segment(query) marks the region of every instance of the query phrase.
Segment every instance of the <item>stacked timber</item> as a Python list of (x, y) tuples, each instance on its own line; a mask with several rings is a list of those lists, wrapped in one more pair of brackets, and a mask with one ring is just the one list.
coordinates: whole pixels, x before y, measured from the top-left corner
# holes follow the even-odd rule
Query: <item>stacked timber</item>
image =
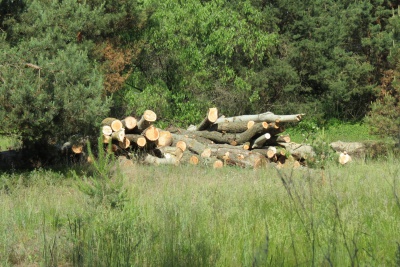
[[(104, 144), (111, 148), (111, 152), (119, 156), (127, 156), (148, 164), (191, 164), (195, 165), (202, 164), (219, 168), (225, 166), (234, 166), (258, 168), (269, 165), (284, 166), (301, 166), (307, 158), (313, 157), (314, 153), (311, 147), (292, 143), (289, 136), (284, 134), (284, 124), (288, 122), (299, 122), (304, 114), (286, 115), (276, 115), (270, 112), (260, 114), (229, 117), (219, 116), (217, 108), (210, 108), (205, 117), (198, 125), (192, 125), (186, 129), (170, 127), (164, 130), (153, 125), (157, 118), (156, 114), (150, 110), (146, 110), (140, 118), (130, 116), (121, 120), (114, 118), (107, 118), (102, 121), (102, 130)], [(132, 157), (133, 153), (140, 156)]]

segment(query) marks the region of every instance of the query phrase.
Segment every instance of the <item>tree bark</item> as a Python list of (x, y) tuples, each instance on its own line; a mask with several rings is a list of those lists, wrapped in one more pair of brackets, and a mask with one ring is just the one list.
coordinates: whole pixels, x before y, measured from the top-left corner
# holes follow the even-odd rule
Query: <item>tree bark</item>
[(295, 158), (295, 159), (300, 160), (310, 159), (316, 156), (316, 155), (313, 148), (309, 145), (297, 144), (292, 142), (290, 143), (279, 143), (280, 146), (285, 148), (287, 152)]
[(145, 131), (144, 129), (144, 135), (148, 140), (153, 141), (157, 141), (159, 137), (159, 131), (154, 125), (150, 125)]
[(129, 141), (137, 144), (139, 148), (140, 147), (144, 147), (146, 144), (147, 143), (146, 138), (141, 135), (137, 134), (126, 134), (126, 136), (125, 136)]
[(145, 158), (144, 157), (144, 162), (146, 163), (158, 165), (166, 164), (167, 165), (179, 165), (179, 161), (176, 157), (172, 156), (169, 156), (164, 158), (160, 158), (147, 154)]
[(224, 122), (212, 125), (209, 129), (209, 130), (214, 131), (230, 133), (240, 133), (244, 132), (249, 129), (255, 124), (254, 121), (239, 121), (235, 122)]
[(121, 121), (123, 125), (123, 127), (127, 130), (132, 130), (137, 126), (137, 122), (136, 118), (132, 117), (133, 116), (129, 116), (127, 117)]
[(122, 128), (123, 130), (123, 125), (121, 121), (115, 118), (106, 118), (102, 121), (101, 125), (104, 126), (110, 126), (112, 130), (116, 132), (121, 130)]
[(121, 130), (113, 132), (111, 136), (113, 140), (120, 141), (122, 142), (125, 136), (125, 132), (124, 130)]
[(212, 150), (212, 156), (215, 156), (221, 160), (227, 165), (234, 165), (242, 167), (248, 167), (257, 168), (265, 166), (267, 162), (265, 157), (262, 154), (246, 150), (239, 148), (226, 148), (223, 147)]
[(159, 137), (157, 141), (157, 145), (158, 147), (169, 146), (172, 144), (173, 140), (171, 133), (168, 131), (160, 130), (159, 128)]
[(270, 133), (266, 133), (262, 135), (255, 139), (255, 141), (254, 141), (252, 146), (250, 146), (254, 149), (255, 148), (259, 148), (263, 147), (267, 140), (271, 138), (271, 134)]
[(194, 131), (200, 131), (208, 129), (211, 125), (215, 123), (215, 122), (218, 118), (218, 109), (216, 108), (209, 108), (206, 118), (196, 127), (191, 127), (187, 130)]
[(137, 126), (139, 131), (143, 131), (149, 127), (150, 127), (151, 124), (156, 121), (157, 118), (156, 113), (151, 110), (146, 110), (139, 121), (137, 122)]
[(199, 155), (203, 152), (206, 147), (207, 147), (206, 144), (200, 142), (193, 138), (188, 137), (184, 135), (178, 134), (172, 134), (174, 140), (172, 145), (176, 144), (179, 141), (183, 141), (186, 145), (187, 149)]
[(214, 123), (232, 122), (243, 121), (247, 121), (264, 122), (262, 121), (271, 122), (279, 121), (282, 122), (299, 122), (304, 114), (284, 115), (276, 115), (271, 112), (266, 112), (266, 113), (251, 115), (245, 115), (226, 118), (220, 118)]
[(113, 131), (111, 127), (112, 126), (105, 125), (103, 126), (102, 127), (102, 133), (105, 135), (111, 136), (111, 135)]

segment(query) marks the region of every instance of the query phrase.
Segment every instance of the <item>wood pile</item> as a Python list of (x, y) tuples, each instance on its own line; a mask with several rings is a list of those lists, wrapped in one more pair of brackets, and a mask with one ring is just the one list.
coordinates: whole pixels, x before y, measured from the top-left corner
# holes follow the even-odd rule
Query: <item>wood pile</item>
[(269, 165), (298, 167), (305, 164), (305, 160), (314, 155), (312, 148), (308, 146), (292, 143), (289, 136), (284, 134), (284, 124), (288, 122), (299, 122), (304, 114), (286, 115), (276, 115), (270, 112), (253, 115), (246, 115), (227, 118), (219, 115), (217, 108), (210, 108), (205, 117), (198, 125), (192, 125), (186, 129), (171, 127), (165, 130), (155, 127), (154, 123), (158, 118), (152, 110), (146, 110), (140, 118), (128, 117), (121, 120), (114, 118), (107, 118), (102, 121), (101, 130), (105, 147), (109, 147), (115, 155), (134, 159), (140, 162), (150, 164), (191, 164), (196, 165), (201, 164), (219, 168), (225, 166), (234, 166), (258, 168)]

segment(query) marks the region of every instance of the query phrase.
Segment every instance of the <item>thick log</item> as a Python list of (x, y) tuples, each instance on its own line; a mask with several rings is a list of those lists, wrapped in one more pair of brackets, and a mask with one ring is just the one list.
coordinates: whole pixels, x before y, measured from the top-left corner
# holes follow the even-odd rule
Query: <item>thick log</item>
[(102, 126), (110, 126), (112, 130), (116, 132), (121, 130), (123, 129), (123, 125), (121, 121), (115, 118), (105, 118), (101, 123)]
[(187, 147), (187, 145), (185, 141), (181, 140), (177, 141), (177, 142), (175, 146), (176, 146), (176, 147), (181, 149), (182, 151), (186, 151)]
[(150, 141), (157, 141), (159, 138), (159, 131), (154, 125), (150, 125), (147, 129), (144, 130), (144, 136)]
[(338, 141), (330, 144), (331, 148), (334, 150), (339, 153), (346, 151), (347, 153), (355, 158), (361, 158), (365, 156), (366, 155), (367, 147), (364, 143), (358, 142), (346, 142)]
[(299, 122), (304, 114), (284, 115), (276, 115), (271, 112), (266, 112), (266, 113), (251, 115), (245, 115), (226, 118), (220, 118), (214, 123), (232, 122), (243, 121), (247, 121), (264, 122), (262, 121), (270, 122), (274, 122), (278, 120), (281, 122)]
[(213, 167), (215, 169), (223, 168), (224, 166), (224, 165), (223, 161), (219, 160), (216, 160), (215, 162), (214, 160)]
[(113, 132), (111, 136), (113, 140), (120, 141), (122, 142), (124, 139), (125, 135), (125, 131), (123, 129), (118, 131)]
[(169, 157), (168, 155), (171, 155), (175, 157), (179, 160), (182, 158), (183, 154), (183, 152), (181, 148), (177, 147), (165, 146), (167, 147), (160, 147), (156, 149), (161, 152), (161, 156), (162, 154), (164, 158)]
[(262, 154), (238, 148), (233, 149), (225, 148), (219, 148), (212, 153), (218, 158), (223, 160), (226, 165), (234, 165), (242, 167), (248, 167), (257, 168), (266, 166), (267, 160)]
[(159, 137), (157, 141), (157, 147), (171, 146), (173, 139), (171, 133), (168, 131), (160, 130), (159, 128)]
[(157, 117), (155, 112), (151, 110), (146, 110), (139, 121), (137, 122), (137, 126), (139, 131), (143, 131), (149, 127), (152, 123), (156, 121)]
[(196, 127), (192, 127), (188, 128), (188, 130), (193, 131), (200, 131), (208, 129), (211, 125), (215, 123), (215, 122), (218, 118), (218, 109), (216, 108), (209, 108), (207, 115), (203, 121)]
[(212, 125), (210, 128), (210, 130), (214, 131), (230, 133), (241, 133), (247, 130), (252, 127), (255, 123), (254, 121), (240, 121), (236, 122), (224, 122)]
[(106, 135), (111, 136), (111, 135), (113, 131), (111, 127), (112, 126), (107, 125), (103, 125), (105, 126), (102, 126), (102, 134)]
[(271, 134), (270, 133), (266, 133), (262, 135), (255, 139), (252, 146), (250, 146), (254, 149), (255, 148), (259, 148), (263, 147), (267, 140), (271, 138)]
[(289, 143), (279, 143), (279, 146), (284, 147), (289, 154), (293, 156), (296, 160), (300, 160), (311, 159), (315, 157), (316, 155), (313, 148), (309, 145), (303, 144), (299, 144), (291, 142)]
[(129, 141), (138, 145), (138, 147), (142, 147), (141, 148), (145, 147), (145, 146), (147, 142), (146, 138), (141, 135), (137, 134), (126, 134), (125, 136)]
[(128, 130), (132, 130), (137, 126), (137, 122), (136, 118), (132, 117), (133, 116), (129, 116), (127, 117), (121, 121), (126, 131)]
[(119, 145), (122, 149), (126, 149), (130, 147), (130, 143), (131, 143), (129, 139), (125, 136), (123, 140), (121, 141), (119, 141)]
[(345, 152), (340, 153), (339, 158), (339, 163), (343, 165), (344, 165), (349, 162), (353, 160), (352, 159), (350, 155), (348, 155), (347, 151), (343, 151)]
[(207, 145), (193, 138), (188, 137), (184, 135), (178, 134), (172, 134), (174, 140), (172, 146), (180, 141), (183, 141), (186, 145), (187, 149), (199, 155), (202, 153), (207, 146)]
[(180, 160), (181, 163), (188, 163), (192, 165), (198, 165), (200, 161), (199, 156), (188, 150), (187, 150), (183, 152), (183, 155), (181, 159)]
[(290, 140), (290, 136), (286, 135), (274, 135), (276, 136), (271, 136), (271, 138), (265, 141), (264, 145), (278, 145), (280, 143), (290, 143), (291, 139)]
[(175, 157), (171, 155), (168, 156), (164, 158), (160, 158), (147, 154), (145, 158), (144, 157), (144, 162), (150, 164), (159, 165), (163, 164), (170, 165), (179, 165), (179, 160)]
[(111, 142), (112, 138), (111, 135), (104, 135), (103, 133), (102, 138), (104, 144), (109, 144), (107, 143)]

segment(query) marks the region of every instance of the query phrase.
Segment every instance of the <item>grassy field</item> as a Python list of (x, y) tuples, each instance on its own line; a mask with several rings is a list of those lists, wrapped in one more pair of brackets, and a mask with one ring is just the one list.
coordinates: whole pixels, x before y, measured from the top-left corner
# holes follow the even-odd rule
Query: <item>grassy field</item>
[[(39, 169), (28, 173), (5, 173), (0, 176), (0, 266), (361, 266), (395, 266), (400, 264), (400, 164), (399, 160), (388, 157), (372, 161), (354, 161), (349, 165), (341, 166), (331, 163), (322, 170), (303, 169), (278, 171), (273, 168), (255, 170), (231, 168), (215, 170), (199, 166), (161, 167), (135, 166), (117, 171), (105, 168), (98, 174), (81, 165), (81, 170), (60, 172)], [(90, 175), (95, 175), (96, 179), (90, 179)], [(80, 174), (83, 169), (87, 175)]]

